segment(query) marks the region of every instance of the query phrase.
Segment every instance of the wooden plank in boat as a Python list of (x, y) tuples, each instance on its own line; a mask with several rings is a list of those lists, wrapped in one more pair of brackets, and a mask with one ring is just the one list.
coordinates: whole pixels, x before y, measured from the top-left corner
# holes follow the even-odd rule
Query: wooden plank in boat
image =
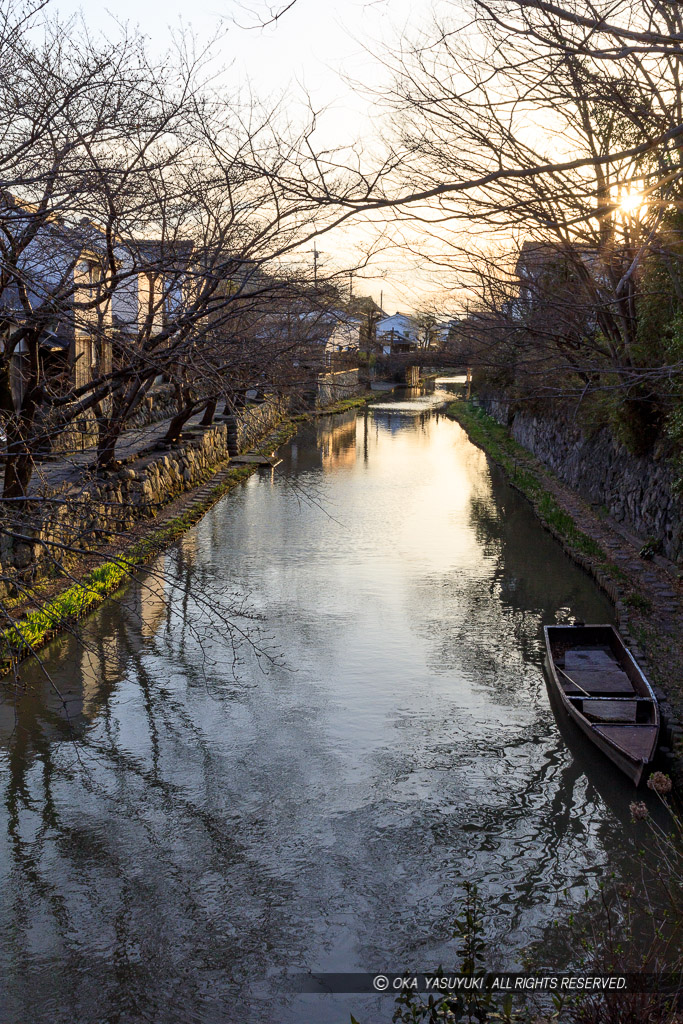
[(658, 726), (643, 726), (613, 725), (599, 725), (593, 726), (596, 732), (608, 739), (635, 759), (647, 761), (652, 755), (658, 732)]
[[(603, 752), (638, 786), (645, 768), (655, 752), (660, 724), (658, 704), (651, 687), (641, 672), (637, 672), (622, 639), (612, 626), (600, 624), (582, 627), (562, 626), (544, 626), (544, 631), (552, 684), (559, 691), (563, 704), (575, 721)], [(604, 700), (609, 702), (623, 700), (634, 704), (643, 711), (644, 722), (634, 721), (600, 721), (590, 717), (590, 704)], [(572, 686), (565, 676), (576, 680), (576, 686)], [(580, 692), (584, 686), (591, 695)]]
[[(613, 664), (611, 668), (590, 670), (586, 669), (565, 670), (580, 687), (590, 693), (617, 695), (633, 695), (635, 691), (626, 673)], [(582, 692), (579, 688), (572, 686), (566, 678), (562, 676), (562, 684), (566, 693), (574, 695)]]
[(572, 669), (600, 669), (612, 667), (618, 667), (615, 659), (607, 651), (597, 648), (589, 648), (587, 649), (571, 649), (566, 651), (565, 656), (565, 668), (571, 674)]
[(626, 700), (609, 698), (605, 700), (594, 700), (584, 703), (582, 710), (584, 715), (588, 718), (606, 722), (636, 723), (637, 704), (636, 700)]

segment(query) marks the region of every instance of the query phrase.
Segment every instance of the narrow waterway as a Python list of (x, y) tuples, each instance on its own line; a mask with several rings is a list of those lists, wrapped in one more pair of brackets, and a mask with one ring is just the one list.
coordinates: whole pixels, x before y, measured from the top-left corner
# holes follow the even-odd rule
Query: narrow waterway
[[(556, 723), (544, 682), (541, 626), (560, 620), (611, 621), (611, 606), (534, 519), (527, 504), (439, 409), (446, 383), (431, 395), (404, 396), (306, 426), (282, 452), (283, 462), (227, 496), (146, 577), (87, 621), (81, 640), (63, 637), (46, 649), (43, 667), (24, 666), (29, 691), (18, 700), (5, 688), (0, 709), (0, 1013), (2, 1024), (191, 1024), (338, 1024), (354, 1013), (363, 1024), (392, 1020), (392, 998), (291, 993), (291, 975), (308, 971), (426, 970), (457, 960), (451, 931), (464, 881), (477, 882), (484, 897), (491, 969), (514, 969), (524, 947), (539, 942), (547, 967), (569, 964), (572, 950), (551, 921), (566, 918), (613, 871), (626, 879), (636, 867), (628, 804), (634, 793), (610, 767)], [(67, 703), (67, 715), (47, 680), (49, 673)]]

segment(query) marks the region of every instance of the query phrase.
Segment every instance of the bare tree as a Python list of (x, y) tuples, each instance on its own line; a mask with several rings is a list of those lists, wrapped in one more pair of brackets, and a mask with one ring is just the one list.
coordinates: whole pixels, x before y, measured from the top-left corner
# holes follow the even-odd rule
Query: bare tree
[[(230, 391), (235, 374), (244, 388), (246, 368), (261, 378), (278, 359), (273, 338), (269, 349), (244, 322), (268, 301), (279, 301), (291, 284), (282, 260), (317, 231), (319, 210), (303, 195), (284, 188), (277, 170), (294, 159), (304, 143), (293, 130), (277, 131), (277, 113), (250, 100), (246, 106), (214, 87), (206, 72), (205, 55), (186, 46), (160, 64), (149, 62), (142, 38), (125, 35), (110, 44), (92, 40), (80, 29), (43, 19), (38, 5), (32, 18), (8, 6), (0, 46), (8, 73), (0, 85), (2, 149), (0, 156), (0, 295), (4, 346), (0, 362), (0, 404), (8, 437), (4, 497), (13, 500), (28, 495), (36, 455), (58, 437), (67, 451), (74, 428), (98, 431), (98, 467), (114, 465), (117, 440), (130, 417), (160, 375), (177, 387), (180, 421), (196, 409), (198, 399), (213, 402)], [(302, 295), (300, 275), (293, 292)]]
[[(334, 210), (320, 207), (302, 190), (293, 190), (282, 173), (310, 141), (310, 127), (298, 132), (275, 110), (227, 94), (209, 72), (210, 55), (186, 41), (166, 59), (150, 61), (143, 38), (123, 31), (112, 42), (90, 37), (82, 25), (47, 18), (40, 2), (31, 7), (3, 4), (0, 20), (0, 138), (0, 425), (6, 437), (0, 528), (0, 583), (33, 600), (36, 556), (64, 570), (93, 543), (80, 518), (86, 505), (78, 499), (96, 475), (115, 471), (123, 433), (159, 381), (174, 393), (177, 405), (164, 441), (174, 444), (190, 416), (201, 411), (208, 426), (218, 406), (234, 412), (250, 393), (304, 393), (320, 369), (299, 358), (308, 345), (320, 350), (321, 337), (310, 337), (310, 315), (326, 308), (328, 287), (322, 279), (314, 283), (294, 254), (334, 220)], [(48, 479), (70, 460), (68, 499), (56, 493)], [(51, 527), (66, 514), (69, 522), (62, 534)], [(92, 446), (91, 461), (79, 450)], [(2, 607), (8, 624), (13, 612)]]
[[(453, 19), (440, 22), (413, 45), (406, 44), (386, 61), (394, 68), (392, 160), (396, 169), (373, 199), (358, 192), (342, 201), (369, 210), (392, 206), (400, 219), (413, 221), (426, 243), (421, 257), (465, 280), (479, 317), (469, 321), (480, 357), (508, 370), (517, 361), (528, 392), (581, 395), (596, 389), (617, 389), (650, 419), (663, 415), (655, 405), (678, 402), (681, 362), (674, 346), (644, 347), (644, 313), (661, 299), (664, 275), (676, 310), (680, 288), (680, 233), (677, 220), (680, 197), (682, 116), (680, 9), (657, 0), (635, 0), (577, 8), (531, 0), (473, 0), (466, 11), (453, 4)], [(481, 325), (486, 322), (490, 342), (485, 353)]]

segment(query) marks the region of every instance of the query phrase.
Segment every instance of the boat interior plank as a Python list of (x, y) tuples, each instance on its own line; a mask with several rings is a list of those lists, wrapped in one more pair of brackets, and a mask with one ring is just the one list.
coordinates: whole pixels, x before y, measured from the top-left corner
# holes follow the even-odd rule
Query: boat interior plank
[(567, 671), (584, 669), (599, 670), (619, 666), (613, 655), (603, 648), (591, 648), (581, 649), (570, 649), (565, 652), (565, 667)]
[(583, 705), (583, 713), (586, 717), (600, 721), (623, 722), (635, 723), (637, 718), (637, 704), (635, 700), (628, 700), (609, 698), (601, 700), (595, 700)]
[(613, 743), (634, 758), (646, 761), (652, 756), (657, 739), (658, 731), (658, 726), (635, 726), (606, 724), (594, 726), (595, 731)]
[(605, 670), (574, 669), (574, 671), (566, 670), (579, 687), (573, 686), (567, 679), (563, 677), (563, 688), (567, 694), (578, 694), (582, 689), (597, 695), (633, 695), (635, 691), (633, 686), (626, 673), (615, 667), (613, 669)]

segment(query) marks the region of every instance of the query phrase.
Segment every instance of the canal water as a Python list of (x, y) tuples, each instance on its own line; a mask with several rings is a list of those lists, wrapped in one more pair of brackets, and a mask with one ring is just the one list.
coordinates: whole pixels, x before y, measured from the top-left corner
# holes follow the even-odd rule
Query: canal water
[(362, 1024), (391, 1021), (392, 997), (297, 994), (294, 976), (305, 972), (428, 970), (457, 963), (452, 929), (466, 881), (480, 886), (490, 969), (514, 969), (530, 947), (538, 963), (558, 969), (572, 963), (571, 941), (552, 921), (565, 922), (609, 877), (628, 878), (636, 869), (630, 787), (553, 716), (543, 672), (542, 624), (573, 620), (612, 621), (610, 604), (532, 517), (529, 507), (440, 409), (451, 385), (441, 381), (433, 393), (385, 397), (374, 408), (321, 419), (300, 429), (275, 469), (261, 472), (224, 499), (141, 579), (87, 621), (80, 637), (62, 637), (46, 649), (42, 666), (23, 666), (24, 695), (3, 690), (0, 719), (0, 1019), (5, 1024), (127, 1024), (146, 1020), (155, 1024), (338, 1024), (354, 1013)]

